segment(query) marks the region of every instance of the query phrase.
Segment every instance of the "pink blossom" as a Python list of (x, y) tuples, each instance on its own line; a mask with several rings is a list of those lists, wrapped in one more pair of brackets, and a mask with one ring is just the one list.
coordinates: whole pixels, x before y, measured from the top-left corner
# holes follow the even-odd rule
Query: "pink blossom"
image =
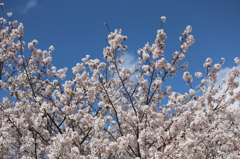
[[(205, 72), (196, 72), (193, 77), (188, 70), (183, 73), (182, 79), (191, 87), (186, 90), (179, 90), (170, 82), (177, 82), (173, 80), (183, 69), (188, 69), (191, 63), (180, 60), (185, 60), (186, 53), (195, 40), (192, 34), (192, 26), (187, 26), (181, 38), (180, 50), (173, 53), (169, 60), (164, 51), (165, 47), (164, 41), (168, 38), (163, 29), (158, 30), (154, 44), (147, 43), (136, 52), (138, 63), (133, 69), (119, 66), (124, 63), (124, 50), (128, 49), (124, 43), (127, 38), (120, 29), (109, 33), (107, 40), (109, 45), (103, 49), (103, 61), (95, 59), (88, 55), (82, 58), (82, 62), (75, 64), (71, 69), (70, 78), (67, 67), (58, 69), (53, 65), (51, 53), (55, 48), (51, 45), (48, 50), (36, 49), (37, 40), (27, 43), (27, 48), (23, 40), (24, 30), (23, 24), (16, 21), (8, 23), (6, 19), (1, 19), (3, 24), (0, 33), (0, 61), (3, 65), (0, 86), (4, 95), (0, 104), (0, 157), (5, 158), (100, 158), (194, 158), (239, 158), (240, 140), (240, 131), (239, 124), (240, 120), (239, 105), (240, 100), (239, 81), (240, 70), (238, 65), (240, 61), (238, 57), (234, 59), (236, 66), (232, 68), (222, 83), (220, 85), (218, 79), (225, 59), (221, 59), (220, 63), (214, 64), (211, 58), (207, 58), (204, 64)], [(28, 49), (31, 54), (26, 56), (24, 48)], [(162, 16), (160, 21), (165, 22), (166, 17)], [(233, 104), (236, 108), (230, 108)]]

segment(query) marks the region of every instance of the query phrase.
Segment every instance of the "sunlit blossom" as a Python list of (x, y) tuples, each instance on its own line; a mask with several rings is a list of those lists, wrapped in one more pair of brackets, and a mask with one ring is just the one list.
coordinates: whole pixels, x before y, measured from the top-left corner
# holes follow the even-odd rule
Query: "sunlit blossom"
[[(220, 75), (225, 58), (222, 58), (220, 63), (213, 63), (212, 58), (207, 58), (203, 65), (206, 72), (196, 72), (192, 76), (188, 69), (192, 64), (186, 61), (187, 52), (195, 40), (192, 34), (192, 26), (187, 26), (181, 37), (180, 51), (173, 51), (172, 58), (165, 54), (165, 41), (167, 37), (163, 29), (158, 30), (154, 44), (147, 43), (135, 53), (137, 64), (132, 69), (124, 65), (124, 52), (128, 47), (123, 43), (128, 40), (121, 29), (110, 32), (107, 38), (108, 45), (103, 50), (103, 61), (87, 55), (83, 57), (81, 62), (74, 64), (72, 68), (58, 68), (53, 65), (51, 53), (55, 49), (51, 45), (48, 50), (36, 49), (38, 43), (36, 39), (25, 44), (23, 40), (24, 30), (23, 24), (16, 21), (8, 22), (3, 17), (1, 20), (3, 24), (0, 33), (0, 65), (1, 75), (0, 86), (3, 96), (0, 105), (0, 158), (108, 158), (175, 158), (230, 158), (234, 159), (239, 157), (240, 142), (239, 131), (240, 114), (238, 108), (229, 108), (233, 105), (239, 105), (240, 100), (239, 81), (240, 72), (239, 67), (240, 61), (239, 57), (234, 58), (235, 66), (231, 68), (221, 84), (217, 80)], [(174, 79), (179, 80), (177, 76), (184, 69), (182, 80), (188, 85), (186, 89), (176, 85)], [(165, 22), (167, 17), (163, 16), (160, 21)], [(181, 80), (176, 83), (181, 85)]]
[(49, 48), (49, 50), (54, 51), (55, 50), (54, 46), (51, 45)]
[(166, 17), (165, 16), (161, 16), (161, 20), (164, 24), (166, 21)]
[[(10, 12), (6, 14), (8, 15), (6, 16), (11, 17), (12, 16), (12, 12)], [(0, 5), (1, 5), (1, 4), (0, 3)]]

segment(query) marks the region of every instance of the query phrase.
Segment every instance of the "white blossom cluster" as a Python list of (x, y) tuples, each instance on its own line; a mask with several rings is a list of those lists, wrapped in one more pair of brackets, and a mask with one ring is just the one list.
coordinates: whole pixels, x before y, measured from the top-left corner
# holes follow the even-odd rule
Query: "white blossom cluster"
[[(25, 43), (23, 39), (23, 24), (13, 21), (7, 23), (7, 19), (1, 18), (0, 43), (0, 66), (1, 72), (0, 89), (7, 94), (0, 103), (0, 158), (42, 158), (61, 159), (123, 158), (127, 159), (154, 158), (194, 159), (213, 158), (220, 158), (237, 159), (240, 155), (240, 114), (239, 109), (230, 109), (229, 105), (239, 103), (240, 99), (239, 83), (236, 79), (240, 74), (238, 67), (233, 67), (223, 85), (216, 86), (216, 80), (223, 63), (214, 65), (209, 57), (204, 64), (207, 73), (196, 72), (193, 77), (189, 71), (183, 72), (183, 80), (192, 85), (195, 77), (201, 79), (201, 83), (195, 88), (190, 88), (189, 92), (183, 93), (174, 92), (172, 86), (166, 85), (166, 80), (175, 76), (177, 72), (188, 68), (188, 62), (181, 63), (190, 45), (194, 44), (194, 39), (191, 34), (192, 28), (188, 25), (181, 38), (181, 50), (174, 52), (172, 61), (167, 61), (164, 55), (165, 41), (167, 37), (163, 29), (158, 30), (155, 42), (151, 46), (148, 42), (143, 48), (139, 49), (139, 63), (134, 69), (120, 68), (119, 64), (124, 62), (120, 55), (128, 47), (121, 42), (128, 37), (121, 35), (121, 29), (110, 33), (107, 39), (109, 44), (103, 51), (103, 55), (106, 61), (102, 62), (98, 59), (90, 59), (89, 55), (83, 58), (81, 63), (77, 63), (72, 69), (72, 78), (65, 81), (67, 68), (58, 69), (51, 64), (54, 47), (50, 46), (48, 50), (37, 49), (38, 40), (34, 40), (28, 44), (29, 53), (23, 50)], [(235, 62), (239, 65), (239, 58), (235, 58)], [(222, 91), (220, 96), (215, 95)], [(164, 99), (168, 101), (163, 105)], [(162, 17), (164, 23), (166, 18)]]

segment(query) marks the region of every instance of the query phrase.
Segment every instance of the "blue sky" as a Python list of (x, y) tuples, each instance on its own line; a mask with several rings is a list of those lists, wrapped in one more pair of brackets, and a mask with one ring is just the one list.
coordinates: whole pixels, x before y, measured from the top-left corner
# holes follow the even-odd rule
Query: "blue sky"
[[(102, 50), (107, 45), (105, 39), (108, 34), (108, 30), (103, 24), (105, 21), (113, 32), (115, 28), (123, 30), (123, 34), (128, 36), (126, 43), (130, 49), (128, 52), (132, 59), (137, 59), (137, 50), (142, 47), (148, 42), (151, 44), (154, 42), (157, 30), (160, 26), (160, 16), (166, 16), (167, 20), (163, 27), (168, 37), (166, 41), (166, 57), (171, 62), (172, 53), (179, 50), (179, 37), (187, 25), (191, 25), (194, 28), (192, 33), (197, 41), (190, 48), (185, 60), (189, 62), (189, 70), (192, 74), (197, 71), (204, 71), (203, 64), (207, 57), (211, 57), (215, 63), (220, 62), (221, 56), (226, 58), (225, 68), (234, 66), (233, 58), (240, 55), (240, 0), (234, 0), (147, 0), (123, 0), (119, 1), (115, 0), (40, 0), (2, 0), (5, 12), (13, 12), (12, 19), (16, 19), (24, 24), (25, 30), (25, 36), (23, 39), (27, 43), (36, 38), (39, 42), (37, 48), (43, 49), (48, 49), (50, 45), (54, 46), (56, 50), (52, 53), (53, 59), (53, 63), (57, 68), (68, 67), (70, 71), (77, 61), (80, 62), (83, 57), (87, 54), (91, 55), (91, 58), (97, 58), (102, 59)], [(25, 50), (25, 54), (29, 54), (29, 50)]]

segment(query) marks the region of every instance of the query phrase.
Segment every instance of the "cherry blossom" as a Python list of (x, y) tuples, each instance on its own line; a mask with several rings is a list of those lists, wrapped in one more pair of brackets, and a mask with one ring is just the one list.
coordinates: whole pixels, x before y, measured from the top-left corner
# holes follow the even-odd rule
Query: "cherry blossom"
[[(122, 30), (116, 30), (107, 36), (108, 45), (103, 50), (104, 61), (87, 56), (82, 58), (82, 62), (76, 64), (73, 68), (58, 68), (53, 65), (51, 56), (54, 52), (54, 47), (50, 46), (45, 50), (39, 49), (35, 39), (28, 43), (24, 41), (24, 25), (14, 20), (7, 24), (8, 19), (0, 18), (1, 24), (0, 39), (0, 89), (6, 94), (0, 103), (0, 157), (5, 158), (90, 158), (157, 158), (179, 158), (183, 159), (220, 158), (236, 159), (240, 157), (240, 118), (239, 107), (235, 109), (229, 107), (233, 104), (239, 104), (240, 100), (239, 82), (236, 78), (240, 76), (239, 64), (239, 56), (234, 59), (236, 65), (232, 68), (227, 77), (220, 85), (217, 81), (218, 72), (222, 69), (225, 59), (220, 60), (224, 62), (214, 64), (211, 58), (206, 59), (203, 70), (193, 73), (188, 71), (189, 63), (184, 60), (191, 45), (195, 42), (191, 26), (187, 26), (180, 39), (181, 43), (178, 50), (173, 53), (171, 59), (165, 59), (165, 42), (168, 38), (163, 28), (159, 29), (153, 44), (148, 43), (138, 50), (138, 65), (133, 68), (119, 67), (124, 64), (123, 53), (128, 48), (125, 41), (128, 37), (122, 34)], [(182, 78), (186, 82), (187, 92), (175, 92), (173, 87), (166, 82), (170, 78), (174, 78), (177, 74), (183, 74)], [(68, 69), (72, 72), (71, 78), (66, 78)], [(25, 52), (24, 48), (30, 49), (30, 56)], [(165, 22), (166, 17), (162, 16), (160, 21)], [(0, 3), (1, 8), (4, 3)]]

